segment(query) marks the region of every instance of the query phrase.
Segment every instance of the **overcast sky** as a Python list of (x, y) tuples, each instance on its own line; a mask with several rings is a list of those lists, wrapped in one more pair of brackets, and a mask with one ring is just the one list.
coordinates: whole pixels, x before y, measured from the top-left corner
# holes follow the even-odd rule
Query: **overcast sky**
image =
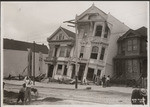
[(63, 23), (63, 21), (74, 19), (76, 14), (79, 15), (87, 9), (94, 3), (96, 7), (97, 7), (103, 11), (108, 14), (109, 13), (128, 26), (132, 29), (136, 29), (141, 27), (143, 26), (148, 27), (148, 1), (122, 1), (116, 2), (118, 1), (108, 1), (104, 2), (100, 1), (85, 1), (87, 2), (79, 1), (63, 1), (55, 1), (51, 2), (1, 2), (2, 9), (1, 12), (1, 27), (2, 31), (1, 35), (5, 38), (14, 39), (16, 40), (27, 41), (47, 44), (47, 43), (46, 39), (60, 26), (64, 27), (68, 29), (73, 30), (72, 28), (68, 27), (66, 23)]

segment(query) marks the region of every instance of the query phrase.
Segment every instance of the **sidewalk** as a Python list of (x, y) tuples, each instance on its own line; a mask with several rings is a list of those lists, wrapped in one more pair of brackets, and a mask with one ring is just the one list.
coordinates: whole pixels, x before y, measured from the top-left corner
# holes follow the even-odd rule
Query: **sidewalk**
[[(78, 89), (76, 90), (82, 90), (88, 88), (86, 87), (91, 87), (91, 90), (96, 91), (108, 91), (115, 92), (128, 93), (130, 94), (134, 88), (130, 87), (115, 87), (115, 86), (103, 88), (102, 86), (90, 85), (82, 85), (78, 84)], [(68, 84), (61, 84), (52, 82), (46, 83), (39, 82), (35, 82), (35, 85), (32, 87), (36, 87), (39, 88), (37, 87), (50, 88), (65, 89), (75, 90), (75, 85), (73, 84), (74, 85)], [(25, 82), (24, 81), (12, 80), (2, 80), (6, 83), (9, 84), (17, 85), (21, 85)]]

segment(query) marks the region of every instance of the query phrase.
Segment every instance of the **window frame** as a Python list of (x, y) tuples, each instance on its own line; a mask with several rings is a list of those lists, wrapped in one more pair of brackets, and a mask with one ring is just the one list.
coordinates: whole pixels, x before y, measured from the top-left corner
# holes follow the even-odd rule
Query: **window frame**
[[(63, 46), (61, 47), (60, 48), (59, 57), (65, 57), (65, 52), (66, 48), (67, 47)], [(63, 49), (64, 49), (64, 50), (63, 51)]]
[[(94, 36), (99, 37), (101, 37), (102, 36), (103, 26), (99, 24), (97, 26), (96, 24), (95, 32)], [(97, 28), (100, 26), (101, 28), (101, 30)], [(100, 36), (99, 34), (100, 32)]]
[[(93, 59), (97, 59), (99, 50), (99, 47), (97, 46), (93, 46), (91, 51), (91, 55), (90, 58)], [(95, 48), (95, 49), (94, 50), (94, 48)], [(96, 52), (95, 53), (95, 51), (96, 51)]]
[(106, 48), (104, 47), (102, 47), (101, 50), (100, 58), (98, 59), (103, 60), (104, 60)]

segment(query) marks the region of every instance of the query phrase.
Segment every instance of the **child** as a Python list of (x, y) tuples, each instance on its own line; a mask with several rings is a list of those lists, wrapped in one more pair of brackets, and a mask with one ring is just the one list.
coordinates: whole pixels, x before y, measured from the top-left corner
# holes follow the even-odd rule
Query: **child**
[(25, 92), (26, 88), (26, 84), (23, 84), (23, 87), (20, 89), (17, 101), (17, 105), (20, 100), (21, 100), (23, 104), (24, 100)]

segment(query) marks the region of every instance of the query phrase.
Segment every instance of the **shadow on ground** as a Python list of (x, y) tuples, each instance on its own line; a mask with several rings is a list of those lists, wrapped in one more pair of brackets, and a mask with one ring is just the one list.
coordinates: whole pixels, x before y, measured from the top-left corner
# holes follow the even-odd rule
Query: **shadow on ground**
[[(18, 105), (22, 105), (21, 101), (17, 104), (16, 103), (18, 95), (18, 93), (10, 91), (4, 90), (4, 96), (3, 101), (4, 105)], [(63, 101), (63, 99), (51, 97), (46, 97), (46, 98), (38, 100), (33, 100), (32, 102), (52, 102)], [(30, 96), (33, 98), (34, 96), (35, 95)], [(33, 103), (31, 103), (31, 104), (32, 104)]]

